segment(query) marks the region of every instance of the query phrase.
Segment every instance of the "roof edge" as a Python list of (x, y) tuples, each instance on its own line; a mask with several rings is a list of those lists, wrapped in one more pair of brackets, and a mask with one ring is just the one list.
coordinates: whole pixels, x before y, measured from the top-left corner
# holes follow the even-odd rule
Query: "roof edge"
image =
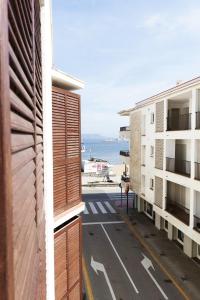
[(59, 87), (70, 90), (76, 90), (83, 89), (85, 85), (84, 81), (83, 81), (72, 76), (68, 74), (67, 74), (60, 70), (55, 68), (53, 68), (52, 71), (52, 83)]

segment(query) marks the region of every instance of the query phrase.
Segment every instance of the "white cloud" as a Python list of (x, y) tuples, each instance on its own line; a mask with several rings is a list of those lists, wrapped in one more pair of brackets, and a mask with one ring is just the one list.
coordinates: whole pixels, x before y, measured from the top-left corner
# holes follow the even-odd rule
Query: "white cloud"
[(200, 26), (200, 8), (193, 8), (187, 11), (181, 12), (177, 14), (172, 12), (169, 14), (159, 12), (148, 16), (144, 17), (142, 24), (139, 25), (139, 28), (142, 28), (148, 31), (153, 32), (158, 35), (163, 34), (164, 38), (165, 34), (171, 34), (173, 38), (174, 36), (178, 37), (180, 33), (183, 34), (198, 34), (199, 36)]

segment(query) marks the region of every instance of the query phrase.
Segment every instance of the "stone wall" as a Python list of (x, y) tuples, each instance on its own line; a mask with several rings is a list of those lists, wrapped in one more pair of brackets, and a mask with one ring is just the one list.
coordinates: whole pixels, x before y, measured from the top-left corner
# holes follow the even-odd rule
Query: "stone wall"
[(164, 140), (160, 139), (156, 139), (155, 142), (155, 167), (159, 169), (163, 170), (163, 160), (164, 144)]
[(159, 177), (155, 176), (155, 199), (154, 203), (159, 207), (162, 208), (163, 206), (163, 179)]
[(140, 193), (141, 179), (141, 113), (139, 112), (133, 112), (130, 117), (130, 133), (131, 131), (130, 138), (130, 186), (132, 190), (138, 194)]
[(163, 132), (164, 130), (164, 101), (162, 101), (157, 103), (156, 104), (156, 117), (155, 115), (156, 119), (156, 132)]

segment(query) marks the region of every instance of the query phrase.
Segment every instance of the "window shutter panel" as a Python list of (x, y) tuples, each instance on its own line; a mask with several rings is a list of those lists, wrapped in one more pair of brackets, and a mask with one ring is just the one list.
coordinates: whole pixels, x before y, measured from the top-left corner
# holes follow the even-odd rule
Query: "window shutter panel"
[(79, 203), (81, 198), (81, 180), (80, 175), (81, 171), (80, 164), (81, 166), (80, 155), (80, 96), (59, 88), (53, 87), (52, 102), (53, 100), (53, 153), (54, 175), (54, 212), (56, 216)]
[(56, 300), (64, 299), (73, 300), (80, 300), (81, 298), (82, 281), (81, 272), (81, 220), (78, 216), (76, 219), (63, 227), (56, 232), (54, 241), (55, 249), (55, 278), (56, 282), (55, 287), (56, 291)]
[[(9, 60), (7, 61), (9, 73), (9, 84), (3, 88), (8, 90), (9, 96), (6, 100), (9, 104), (9, 108), (7, 111), (7, 124), (10, 130), (9, 134), (3, 138), (3, 143), (7, 143), (6, 139), (8, 139), (10, 148), (8, 153), (11, 163), (9, 171), (11, 179), (10, 186), (11, 195), (10, 195), (12, 222), (12, 245), (9, 245), (13, 251), (12, 255), (13, 261), (13, 289), (14, 299), (18, 300), (37, 299), (45, 299), (45, 227), (43, 193), (43, 132), (42, 125), (43, 121), (42, 114), (42, 86), (40, 24), (40, 5), (39, 0), (6, 0), (8, 14), (7, 19), (7, 27), (3, 30), (8, 30), (7, 51), (9, 55)], [(1, 99), (2, 103), (5, 99)], [(2, 201), (6, 201), (5, 197)]]

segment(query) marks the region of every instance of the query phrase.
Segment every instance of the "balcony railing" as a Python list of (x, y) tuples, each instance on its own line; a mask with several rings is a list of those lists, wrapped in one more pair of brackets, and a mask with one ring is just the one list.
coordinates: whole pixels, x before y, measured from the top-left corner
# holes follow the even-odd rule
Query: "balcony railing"
[(195, 179), (196, 179), (200, 180), (200, 163), (199, 162), (195, 162)]
[(121, 156), (129, 157), (130, 155), (130, 154), (129, 150), (121, 150), (120, 153)]
[(196, 129), (200, 129), (200, 112), (196, 112)]
[(130, 131), (130, 127), (128, 126), (122, 126), (124, 127), (120, 127), (120, 132), (126, 131)]
[(199, 232), (200, 232), (200, 217), (198, 217), (194, 215), (194, 229)]
[(167, 121), (167, 130), (170, 131), (183, 130), (187, 130), (191, 129), (191, 113), (187, 113), (189, 114), (181, 114), (176, 117), (168, 116)]
[(189, 225), (189, 218), (190, 210), (185, 207), (182, 205), (174, 201), (168, 200), (170, 199), (166, 198), (166, 211), (175, 217), (180, 220), (187, 225)]
[(176, 158), (171, 158), (167, 157), (166, 160), (166, 170), (170, 172), (176, 173), (182, 175), (190, 177), (191, 169), (191, 163), (190, 161), (175, 159)]

